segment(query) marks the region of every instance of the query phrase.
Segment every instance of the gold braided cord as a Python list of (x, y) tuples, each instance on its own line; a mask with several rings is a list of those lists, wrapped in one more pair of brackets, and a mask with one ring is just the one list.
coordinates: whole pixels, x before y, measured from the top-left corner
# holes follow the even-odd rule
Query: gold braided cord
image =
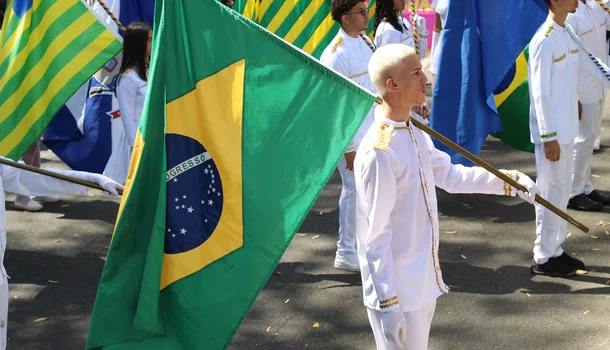
[(606, 5), (600, 0), (596, 0), (596, 1), (602, 8), (603, 9), (608, 13), (610, 13), (610, 8)]
[(420, 51), (419, 35), (416, 20), (416, 12), (415, 1), (413, 0), (409, 0), (410, 2), (411, 18), (411, 22), (413, 30), (413, 35), (415, 46), (415, 50), (418, 57), (419, 58), (421, 58)]
[(125, 31), (126, 29), (122, 24), (119, 19), (115, 16), (104, 2), (103, 0), (97, 0), (97, 1), (100, 5), (106, 12), (109, 16), (117, 25), (120, 29), (121, 31)]
[(428, 192), (427, 182), (425, 181), (425, 177), (423, 171), (423, 164), (420, 156), (419, 149), (418, 145), (412, 130), (408, 125), (407, 129), (409, 133), (411, 140), (415, 146), (418, 158), (419, 165), (418, 168), (420, 183), (422, 189), (424, 201), (426, 207), (429, 220), (431, 224), (431, 228), (432, 234), (431, 233), (432, 243), (432, 254), (435, 273), (436, 282), (440, 292), (445, 294), (446, 290), (441, 285), (439, 273), (441, 269), (440, 265), (440, 261), (437, 253), (435, 249), (437, 243), (436, 241), (434, 227), (434, 221), (432, 217), (431, 210), (429, 205), (427, 196)]

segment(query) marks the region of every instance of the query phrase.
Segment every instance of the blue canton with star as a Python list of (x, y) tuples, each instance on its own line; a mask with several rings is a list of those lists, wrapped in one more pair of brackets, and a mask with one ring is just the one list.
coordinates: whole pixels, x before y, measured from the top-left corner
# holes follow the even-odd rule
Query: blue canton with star
[(222, 184), (217, 167), (204, 147), (198, 141), (182, 135), (172, 134), (166, 134), (167, 162), (167, 195), (165, 253), (170, 254), (176, 254), (185, 252), (200, 246), (211, 236), (219, 221), (223, 206), (223, 199)]

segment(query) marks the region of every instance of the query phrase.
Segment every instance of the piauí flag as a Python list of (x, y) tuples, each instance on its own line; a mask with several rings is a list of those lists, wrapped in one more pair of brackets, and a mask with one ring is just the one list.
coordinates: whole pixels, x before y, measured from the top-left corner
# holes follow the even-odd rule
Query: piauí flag
[(17, 160), (41, 134), (54, 115), (59, 111), (70, 97), (99, 69), (103, 66), (122, 49), (122, 44), (90, 10), (83, 0), (13, 0), (8, 3), (0, 44), (0, 155)]
[(340, 28), (339, 24), (332, 19), (330, 12), (330, 0), (308, 0), (304, 1), (284, 0), (238, 0), (234, 8), (248, 18), (254, 21), (285, 40), (317, 58), (319, 58), (326, 47), (332, 40)]
[(87, 348), (120, 349), (222, 349), (227, 345), (336, 166), (345, 149), (375, 100), (369, 93), (322, 66), (315, 60), (234, 11), (214, 1), (188, 0), (164, 0), (156, 2), (153, 54), (148, 93), (117, 222), (94, 306)]
[(502, 131), (492, 135), (498, 138), (505, 143), (517, 149), (530, 152), (534, 152), (534, 147), (531, 142), (529, 124), (530, 105), (528, 79), (528, 72), (529, 46), (527, 46), (517, 59), (514, 66), (510, 69), (504, 80), (494, 92), (494, 97), (497, 108), (499, 118), (502, 125)]

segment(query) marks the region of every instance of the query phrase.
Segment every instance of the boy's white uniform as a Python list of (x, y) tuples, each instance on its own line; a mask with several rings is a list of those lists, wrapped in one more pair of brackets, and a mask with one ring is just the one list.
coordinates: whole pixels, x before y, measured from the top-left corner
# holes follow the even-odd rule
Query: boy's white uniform
[[(349, 35), (341, 28), (335, 37), (322, 53), (321, 60), (322, 64), (333, 69), (355, 83), (376, 94), (376, 91), (368, 73), (368, 64), (375, 48), (371, 40), (364, 35), (354, 38)], [(348, 253), (356, 254), (355, 210), (356, 198), (356, 192), (353, 172), (346, 169), (346, 163), (343, 156), (338, 166), (342, 181), (342, 189), (339, 201), (339, 240), (337, 244), (337, 252), (342, 255)], [(345, 153), (355, 152), (366, 132), (373, 122), (373, 109), (372, 107)]]
[[(590, 194), (594, 189), (590, 181), (591, 168), (590, 164), (595, 140), (599, 135), (605, 97), (605, 89), (597, 75), (590, 72), (585, 61), (581, 60), (579, 64), (577, 83), (578, 97), (582, 107), (582, 118), (579, 122), (578, 134), (574, 141), (574, 172), (572, 182), (572, 189), (570, 198), (581, 194)], [(568, 15), (567, 21), (586, 47), (597, 57), (602, 59), (606, 59), (606, 31), (610, 29), (610, 15), (594, 0), (587, 0), (585, 5), (579, 0), (576, 12)]]
[[(406, 349), (426, 349), (430, 324), (434, 311), (436, 298), (449, 290), (443, 280), (438, 256), (439, 230), (437, 203), (435, 188), (439, 187), (451, 193), (482, 193), (504, 195), (516, 195), (515, 190), (500, 179), (480, 167), (467, 167), (451, 164), (449, 155), (435, 148), (431, 139), (418, 128), (404, 122), (394, 122), (384, 116), (381, 107), (376, 107), (375, 122), (366, 135), (357, 152), (354, 169), (357, 192), (357, 213), (356, 217), (359, 259), (363, 284), (364, 301), (375, 336), (378, 349), (394, 349), (393, 344), (386, 344), (381, 325), (384, 312), (403, 312), (406, 320)], [(512, 172), (514, 179), (517, 172)]]
[[(383, 21), (380, 23), (376, 30), (374, 44), (378, 47), (389, 44), (398, 43), (407, 45), (416, 50), (412, 25), (400, 15), (398, 17), (399, 26), (403, 28), (402, 32), (394, 28), (389, 22)], [(428, 31), (426, 28), (426, 21), (424, 17), (416, 16), (416, 20), (418, 29), (418, 33), (420, 50), (420, 58), (422, 59), (427, 56), (428, 39)]]
[[(532, 141), (535, 145), (535, 153), (537, 173), (537, 183), (541, 191), (540, 195), (562, 210), (566, 211), (571, 189), (573, 168), (574, 141), (579, 129), (577, 79), (579, 63), (593, 75), (597, 75), (606, 87), (609, 83), (572, 38), (568, 31), (572, 30), (568, 25), (561, 27), (549, 17), (535, 35), (530, 44), (528, 71), (530, 98), (530, 129)], [(534, 250), (534, 260), (536, 264), (544, 264), (552, 257), (559, 257), (563, 252), (561, 245), (565, 240), (567, 232), (567, 222), (543, 206), (536, 206), (536, 238)], [(544, 142), (558, 140), (561, 154), (559, 161), (551, 162), (546, 158)]]
[[(88, 188), (84, 186), (75, 184), (65, 181), (4, 165), (0, 165), (0, 202), (4, 204), (5, 198), (5, 193), (4, 191), (27, 196), (47, 196), (71, 194), (87, 194)], [(7, 240), (6, 235), (6, 211), (3, 204), (0, 208), (0, 349), (6, 349), (6, 339), (9, 294), (8, 285), (7, 274), (3, 263)], [(66, 171), (54, 170), (55, 172), (76, 178), (89, 181), (95, 181), (94, 175), (98, 180), (102, 175), (76, 171)]]

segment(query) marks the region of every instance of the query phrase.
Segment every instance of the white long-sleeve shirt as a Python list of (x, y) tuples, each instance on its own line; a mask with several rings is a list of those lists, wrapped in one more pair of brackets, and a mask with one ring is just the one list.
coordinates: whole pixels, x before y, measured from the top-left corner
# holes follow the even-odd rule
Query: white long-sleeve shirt
[(120, 78), (117, 83), (116, 93), (119, 105), (123, 127), (130, 147), (133, 148), (144, 104), (147, 88), (147, 82), (141, 79), (138, 74), (134, 69), (128, 69)]
[[(606, 31), (610, 29), (610, 15), (594, 0), (587, 0), (585, 5), (579, 0), (576, 12), (568, 15), (567, 21), (574, 30), (575, 34), (579, 36), (584, 45), (590, 50), (592, 54), (601, 59), (606, 63)], [(596, 103), (603, 98), (604, 88), (602, 83), (595, 74), (592, 74), (588, 68), (586, 60), (581, 60), (579, 64), (577, 81), (578, 96), (581, 103)]]
[[(380, 23), (376, 30), (374, 44), (378, 47), (389, 44), (398, 43), (404, 44), (414, 49), (415, 49), (415, 44), (412, 25), (408, 22), (404, 20), (402, 16), (398, 17), (399, 24), (402, 28), (402, 32), (393, 27), (389, 22), (383, 21)], [(427, 54), (428, 40), (428, 31), (425, 25), (425, 19), (423, 19), (423, 24), (418, 28), (420, 52), (420, 58), (425, 58)]]
[[(0, 203), (4, 203), (5, 199), (5, 195), (4, 191), (27, 196), (48, 196), (66, 194), (86, 194), (88, 189), (84, 186), (75, 184), (65, 181), (4, 165), (0, 165)], [(0, 265), (1, 269), (0, 284), (6, 283), (6, 272), (3, 263), (4, 255), (6, 247), (6, 211), (3, 204), (0, 208)], [(52, 170), (58, 173), (77, 178), (88, 180), (88, 173), (84, 172), (72, 171)]]
[[(373, 53), (374, 44), (369, 38), (364, 35), (356, 38), (351, 37), (341, 28), (337, 34), (323, 52), (320, 59), (321, 63), (327, 67), (331, 68), (352, 81), (375, 94), (376, 90), (372, 82), (368, 73), (368, 64)], [(364, 135), (373, 121), (373, 113), (374, 107), (372, 107), (353, 139), (346, 151), (348, 153), (356, 151)]]
[(411, 124), (391, 121), (384, 116), (379, 106), (375, 112), (375, 122), (364, 138), (356, 155), (354, 170), (357, 193), (356, 220), (357, 246), (363, 284), (364, 302), (366, 307), (382, 311), (400, 310), (405, 312), (417, 309), (427, 304), (448, 290), (442, 278), (438, 257), (439, 229), (437, 203), (435, 186), (452, 193), (480, 193), (514, 195), (514, 190), (498, 178), (480, 167), (467, 167), (451, 164), (449, 155), (435, 148), (430, 137)]
[(580, 47), (568, 32), (573, 30), (567, 22), (565, 28), (559, 25), (549, 17), (534, 36), (529, 46), (528, 74), (530, 99), (530, 129), (532, 142), (538, 144), (549, 141), (557, 140), (559, 144), (571, 144), (578, 133), (578, 99), (577, 80), (579, 68), (586, 69), (590, 75), (597, 78), (606, 88), (610, 87), (610, 81), (601, 72), (586, 53)]

